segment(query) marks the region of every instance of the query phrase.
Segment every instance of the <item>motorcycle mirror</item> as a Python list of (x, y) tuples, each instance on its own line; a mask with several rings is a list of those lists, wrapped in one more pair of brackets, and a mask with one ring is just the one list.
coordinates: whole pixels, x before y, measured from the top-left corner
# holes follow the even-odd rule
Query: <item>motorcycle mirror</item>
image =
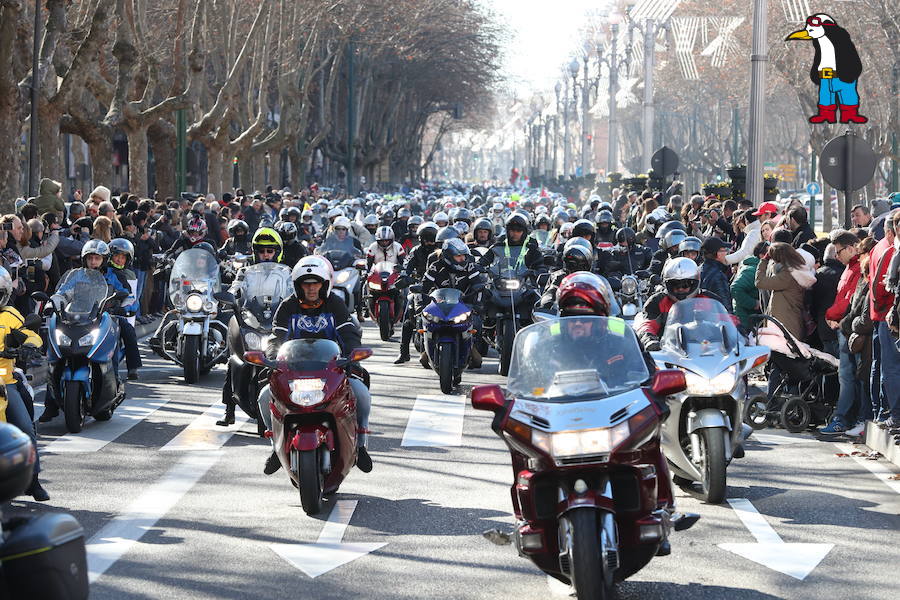
[(50, 299), (48, 295), (44, 292), (36, 291), (31, 294), (31, 298), (38, 302), (46, 302)]
[(473, 388), (471, 394), (471, 403), (473, 408), (477, 410), (484, 410), (496, 413), (505, 408), (506, 401), (500, 385), (492, 384), (494, 385), (481, 385)]
[(655, 287), (656, 286), (660, 285), (662, 281), (661, 277), (655, 274), (650, 277), (649, 281), (650, 285)]
[(363, 360), (372, 356), (373, 352), (370, 348), (357, 348), (350, 353), (349, 360), (352, 362), (357, 362)]
[(213, 294), (213, 298), (219, 302), (225, 304), (231, 305), (236, 304), (236, 300), (233, 294), (229, 292), (225, 291), (221, 291)]
[(682, 392), (687, 388), (686, 378), (684, 372), (678, 369), (664, 369), (656, 372), (653, 377), (651, 385), (651, 389), (656, 396), (664, 397)]
[(418, 294), (422, 293), (422, 286), (419, 284), (416, 284), (409, 286), (409, 290), (413, 293)]
[(268, 366), (268, 361), (266, 357), (264, 352), (260, 351), (248, 351), (244, 353), (244, 360), (249, 363), (259, 366)]

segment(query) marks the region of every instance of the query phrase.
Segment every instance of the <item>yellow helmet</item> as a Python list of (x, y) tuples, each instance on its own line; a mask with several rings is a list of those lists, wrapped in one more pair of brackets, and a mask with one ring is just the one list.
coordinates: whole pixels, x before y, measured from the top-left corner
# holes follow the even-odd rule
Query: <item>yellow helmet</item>
[(257, 230), (253, 236), (251, 241), (251, 245), (254, 253), (254, 258), (258, 260), (257, 253), (263, 248), (275, 248), (277, 252), (272, 262), (281, 262), (283, 254), (283, 243), (281, 237), (274, 228), (264, 227)]

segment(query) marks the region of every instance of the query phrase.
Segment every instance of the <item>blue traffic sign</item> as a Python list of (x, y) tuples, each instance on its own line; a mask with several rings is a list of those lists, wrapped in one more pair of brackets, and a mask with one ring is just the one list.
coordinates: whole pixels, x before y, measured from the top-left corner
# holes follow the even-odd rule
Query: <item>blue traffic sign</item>
[(809, 183), (805, 186), (806, 192), (811, 195), (815, 195), (821, 193), (821, 185), (817, 182), (814, 181)]

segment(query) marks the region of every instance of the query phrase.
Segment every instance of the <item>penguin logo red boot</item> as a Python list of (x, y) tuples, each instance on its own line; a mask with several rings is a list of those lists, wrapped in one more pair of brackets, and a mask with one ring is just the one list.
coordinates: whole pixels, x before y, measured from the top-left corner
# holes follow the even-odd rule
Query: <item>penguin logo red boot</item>
[(794, 32), (787, 36), (786, 40), (811, 40), (814, 48), (814, 57), (810, 72), (810, 77), (814, 85), (818, 86), (818, 113), (808, 119), (810, 123), (834, 123), (838, 121), (837, 114), (840, 109), (840, 123), (866, 123), (868, 119), (858, 113), (860, 101), (857, 91), (857, 82), (862, 70), (862, 64), (858, 53), (849, 33), (837, 24), (831, 16), (821, 13), (807, 17), (805, 28)]

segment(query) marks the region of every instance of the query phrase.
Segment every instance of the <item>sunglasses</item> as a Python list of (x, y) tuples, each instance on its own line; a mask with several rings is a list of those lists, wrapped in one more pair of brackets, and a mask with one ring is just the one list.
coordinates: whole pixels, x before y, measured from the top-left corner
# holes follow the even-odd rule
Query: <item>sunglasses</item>
[(824, 20), (816, 16), (812, 16), (806, 19), (806, 24), (814, 27), (825, 26), (831, 26), (835, 25), (833, 22)]
[(345, 232), (349, 230), (345, 227), (335, 227), (334, 230), (337, 231), (343, 231)]
[(262, 248), (257, 251), (261, 254), (275, 254), (276, 252), (277, 251), (273, 248)]

